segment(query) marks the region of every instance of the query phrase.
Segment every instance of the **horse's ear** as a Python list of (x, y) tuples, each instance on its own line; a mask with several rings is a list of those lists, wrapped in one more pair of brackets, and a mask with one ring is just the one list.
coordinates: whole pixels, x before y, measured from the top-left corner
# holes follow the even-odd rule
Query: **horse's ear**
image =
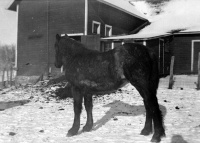
[(59, 34), (56, 34), (56, 39), (59, 41), (61, 37)]

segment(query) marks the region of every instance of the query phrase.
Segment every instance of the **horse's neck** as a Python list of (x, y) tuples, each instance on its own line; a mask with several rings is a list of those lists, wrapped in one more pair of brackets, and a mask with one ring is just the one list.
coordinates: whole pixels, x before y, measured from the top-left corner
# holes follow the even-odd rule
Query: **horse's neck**
[(91, 50), (87, 48), (86, 47), (86, 46), (80, 43), (76, 42), (72, 41), (74, 42), (67, 43), (65, 53), (65, 55), (73, 57), (76, 57), (80, 55), (85, 55), (93, 53), (97, 53), (98, 51)]
[(69, 43), (65, 43), (66, 45), (64, 47), (63, 52), (63, 56), (66, 61), (65, 60), (65, 64), (67, 64), (67, 65), (71, 63), (72, 62), (78, 58), (76, 57), (88, 57), (88, 55), (98, 53), (100, 52), (92, 50), (86, 48), (85, 45), (82, 44), (77, 42), (72, 41), (72, 42), (70, 41)]

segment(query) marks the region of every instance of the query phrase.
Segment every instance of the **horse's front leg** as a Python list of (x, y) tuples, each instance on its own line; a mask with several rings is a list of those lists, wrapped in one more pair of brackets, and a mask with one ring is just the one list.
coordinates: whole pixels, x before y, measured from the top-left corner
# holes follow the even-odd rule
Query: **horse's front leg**
[(88, 132), (92, 129), (93, 125), (93, 119), (92, 110), (93, 106), (92, 95), (86, 95), (88, 94), (84, 95), (84, 103), (87, 114), (87, 120), (86, 124), (83, 128), (83, 132)]
[(82, 103), (83, 97), (80, 92), (79, 89), (78, 89), (74, 87), (71, 88), (74, 102), (73, 105), (74, 103), (74, 122), (72, 127), (68, 132), (67, 136), (72, 136), (77, 134), (80, 127), (80, 116), (82, 109)]

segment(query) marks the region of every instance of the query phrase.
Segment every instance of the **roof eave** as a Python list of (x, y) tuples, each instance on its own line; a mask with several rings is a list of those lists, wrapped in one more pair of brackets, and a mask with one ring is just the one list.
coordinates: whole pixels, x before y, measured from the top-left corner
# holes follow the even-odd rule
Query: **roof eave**
[(149, 20), (145, 18), (137, 15), (128, 11), (117, 6), (113, 5), (110, 3), (104, 1), (98, 0), (100, 2), (115, 8), (128, 14), (138, 18), (145, 21), (147, 21)]
[(17, 4), (22, 0), (12, 0), (8, 6), (7, 9), (13, 11), (17, 11)]
[(184, 32), (183, 30), (182, 32), (176, 33), (174, 33), (174, 35), (178, 35), (191, 34), (200, 34), (200, 31), (186, 31)]
[(125, 38), (124, 36), (124, 38), (120, 38), (120, 36), (118, 36), (119, 38), (115, 37), (114, 36), (112, 40), (112, 37), (106, 38), (102, 38), (102, 40), (107, 41), (111, 41), (109, 40), (114, 41), (127, 40), (133, 39), (136, 40), (150, 40), (160, 38), (170, 36), (174, 34), (169, 34), (171, 33), (167, 34), (165, 34), (156, 36), (141, 38), (143, 37), (138, 38), (134, 38), (133, 36), (133, 38), (129, 37)]

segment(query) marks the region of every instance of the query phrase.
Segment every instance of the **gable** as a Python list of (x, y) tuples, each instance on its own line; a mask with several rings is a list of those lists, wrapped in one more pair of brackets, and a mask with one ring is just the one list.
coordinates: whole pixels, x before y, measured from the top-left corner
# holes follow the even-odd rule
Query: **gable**
[(147, 20), (148, 19), (144, 16), (146, 15), (144, 15), (138, 11), (130, 1), (124, 0), (96, 0), (98, 1), (105, 4), (120, 10), (121, 11), (122, 11), (138, 18), (143, 20)]

